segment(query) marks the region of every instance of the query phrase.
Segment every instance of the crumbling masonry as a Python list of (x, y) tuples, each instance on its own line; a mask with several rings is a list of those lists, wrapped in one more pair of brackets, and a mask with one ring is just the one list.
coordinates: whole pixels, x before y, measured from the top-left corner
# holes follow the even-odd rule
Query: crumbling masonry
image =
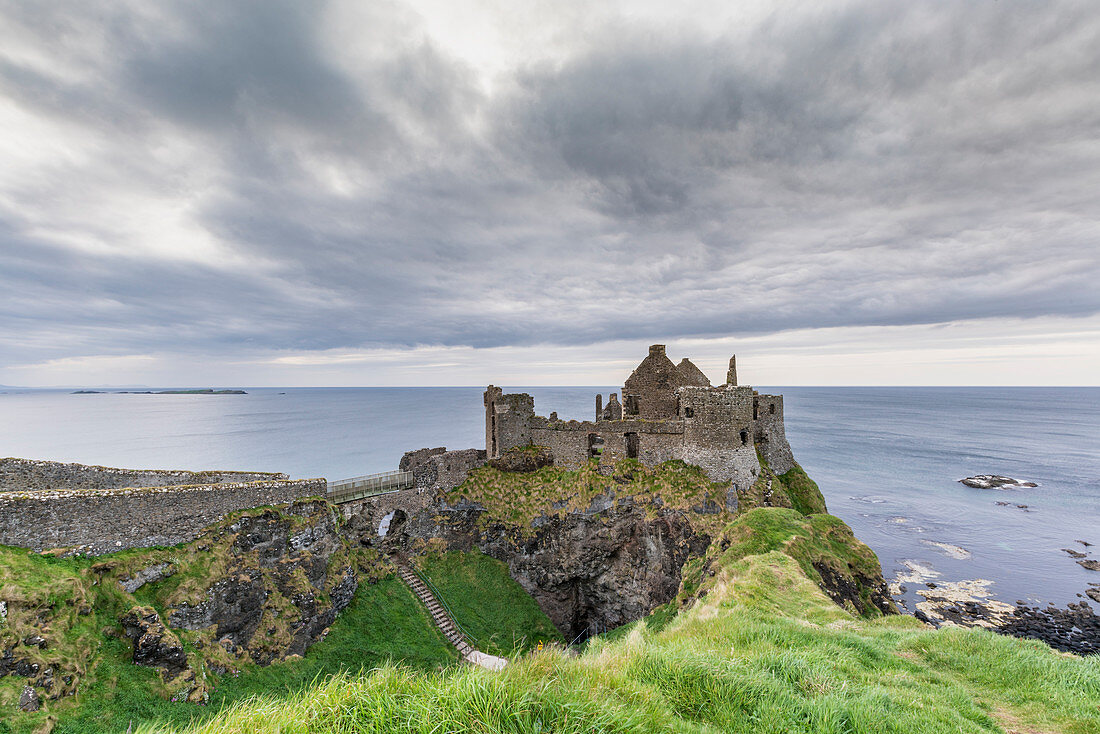
[(595, 458), (604, 463), (633, 457), (650, 466), (676, 458), (703, 468), (713, 481), (731, 481), (739, 488), (748, 488), (759, 473), (758, 450), (775, 473), (786, 473), (795, 463), (784, 430), (782, 396), (759, 394), (750, 387), (737, 385), (735, 357), (731, 358), (726, 384), (716, 387), (688, 358), (675, 365), (666, 355), (664, 345), (652, 345), (646, 357), (625, 381), (620, 402), (616, 393), (611, 393), (605, 406), (601, 395), (597, 395), (595, 421), (560, 421), (554, 412), (549, 418), (535, 414), (533, 396), (523, 393), (507, 394), (491, 384), (483, 395), (486, 409), (486, 451), (489, 459), (497, 458), (510, 449), (531, 445), (549, 447), (557, 466), (575, 466)]

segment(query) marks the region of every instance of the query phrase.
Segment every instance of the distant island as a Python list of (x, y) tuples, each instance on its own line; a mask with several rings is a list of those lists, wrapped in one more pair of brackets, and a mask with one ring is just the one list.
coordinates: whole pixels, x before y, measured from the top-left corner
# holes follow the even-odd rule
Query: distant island
[(206, 395), (244, 395), (249, 393), (243, 390), (234, 390), (228, 389), (216, 390), (209, 388), (204, 389), (188, 389), (153, 391), (110, 391), (88, 390), (77, 390), (70, 394), (138, 394), (161, 395), (189, 395), (193, 394)]

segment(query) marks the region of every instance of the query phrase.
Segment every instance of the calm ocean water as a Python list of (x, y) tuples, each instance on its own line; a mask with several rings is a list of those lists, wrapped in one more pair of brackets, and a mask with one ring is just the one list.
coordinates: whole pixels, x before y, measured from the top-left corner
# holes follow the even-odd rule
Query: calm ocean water
[[(1100, 544), (1100, 388), (800, 388), (767, 388), (786, 395), (787, 432), (797, 458), (823, 490), (831, 512), (841, 517), (877, 552), (888, 578), (907, 560), (931, 565), (946, 580), (988, 578), (998, 599), (1067, 603), (1100, 576), (1075, 564), (1061, 548), (1083, 549), (1078, 539)], [(0, 394), (0, 455), (140, 468), (235, 469), (282, 471), (297, 477), (323, 476), (332, 479), (394, 469), (403, 451), (424, 446), (484, 447), (482, 388), (250, 389), (242, 396), (73, 395), (66, 391), (7, 391)], [(516, 388), (535, 394), (537, 412), (557, 411), (562, 418), (588, 418), (594, 410), (594, 394), (618, 388)], [(1002, 491), (969, 489), (956, 479), (981, 473), (1003, 474), (1040, 483), (1037, 489)], [(963, 548), (970, 557), (954, 558), (934, 542)]]

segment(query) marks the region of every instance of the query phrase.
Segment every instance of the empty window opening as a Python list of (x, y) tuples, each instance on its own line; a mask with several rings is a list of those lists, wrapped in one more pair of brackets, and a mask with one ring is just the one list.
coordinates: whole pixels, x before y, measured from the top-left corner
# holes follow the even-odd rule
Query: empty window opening
[(381, 521), (377, 531), (379, 537), (385, 537), (388, 532), (391, 522), (395, 516), (395, 511), (392, 511), (384, 516)]
[(753, 418), (754, 420), (758, 419), (758, 403), (755, 399), (753, 402)]
[(638, 459), (639, 449), (639, 439), (637, 433), (625, 433), (626, 447), (626, 452), (627, 458)]
[(588, 454), (589, 458), (598, 457), (602, 454), (604, 444), (604, 440), (597, 433), (590, 433), (588, 436)]
[(748, 431), (742, 430), (740, 433), (740, 437), (742, 445), (747, 445), (749, 436)]
[(772, 415), (776, 413), (776, 408), (774, 403), (771, 403), (769, 407), (769, 411)]
[(693, 408), (691, 407), (685, 407), (684, 410), (684, 417), (687, 418), (693, 418)]

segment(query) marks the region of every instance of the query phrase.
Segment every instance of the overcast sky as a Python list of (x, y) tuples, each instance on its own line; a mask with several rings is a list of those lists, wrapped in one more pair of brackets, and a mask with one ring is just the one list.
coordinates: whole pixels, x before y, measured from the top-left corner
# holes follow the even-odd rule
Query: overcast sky
[(738, 352), (743, 382), (763, 384), (1100, 384), (1100, 4), (1084, 2), (630, 2), (156, 2), (0, 2), (0, 383), (12, 385), (282, 385), (617, 384), (653, 342), (667, 343), (672, 357), (690, 356), (720, 384), (730, 352)]

